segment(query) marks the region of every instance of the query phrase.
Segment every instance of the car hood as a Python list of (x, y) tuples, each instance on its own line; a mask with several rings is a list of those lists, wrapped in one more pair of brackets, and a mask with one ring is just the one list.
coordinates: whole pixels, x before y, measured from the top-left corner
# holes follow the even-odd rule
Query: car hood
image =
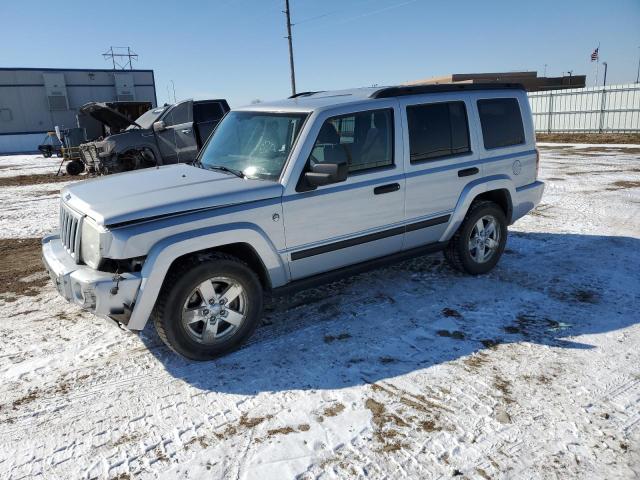
[(75, 210), (90, 217), (102, 226), (114, 228), (126, 224), (161, 217), (167, 215), (204, 209), (228, 206), (246, 202), (274, 198), (282, 195), (283, 187), (278, 183), (260, 180), (244, 179), (226, 173), (199, 168), (185, 164), (177, 164), (112, 175), (106, 177), (82, 181), (68, 186), (62, 190), (62, 201)]
[(84, 114), (88, 115), (93, 118), (104, 124), (110, 128), (116, 130), (123, 130), (131, 125), (137, 125), (136, 123), (120, 113), (106, 105), (106, 103), (96, 102), (91, 102), (80, 107), (79, 111)]

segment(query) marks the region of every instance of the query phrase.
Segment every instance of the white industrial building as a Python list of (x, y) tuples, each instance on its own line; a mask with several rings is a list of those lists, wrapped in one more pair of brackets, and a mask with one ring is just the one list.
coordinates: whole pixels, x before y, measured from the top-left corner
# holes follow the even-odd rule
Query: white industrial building
[(35, 151), (47, 132), (54, 130), (55, 126), (62, 128), (72, 128), (77, 126), (77, 118), (78, 108), (87, 102), (138, 101), (147, 101), (156, 106), (156, 94), (153, 70), (58, 69), (42, 68), (0, 68), (0, 154)]

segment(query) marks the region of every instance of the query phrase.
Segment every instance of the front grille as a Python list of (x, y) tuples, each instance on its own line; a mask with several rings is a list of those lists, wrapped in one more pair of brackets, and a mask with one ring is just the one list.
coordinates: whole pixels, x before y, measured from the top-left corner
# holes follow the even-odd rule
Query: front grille
[(61, 201), (60, 214), (60, 235), (61, 241), (66, 250), (74, 259), (77, 264), (79, 262), (81, 233), (83, 216), (69, 208)]

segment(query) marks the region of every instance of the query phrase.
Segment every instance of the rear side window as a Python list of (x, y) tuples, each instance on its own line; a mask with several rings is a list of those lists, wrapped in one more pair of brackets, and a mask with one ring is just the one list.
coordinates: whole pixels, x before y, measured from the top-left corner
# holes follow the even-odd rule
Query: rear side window
[(412, 163), (441, 158), (470, 152), (469, 135), (467, 116), (464, 102), (448, 102), (431, 104), (407, 106), (407, 117), (409, 133), (410, 151), (410, 159)]
[(193, 108), (194, 112), (194, 121), (197, 123), (216, 121), (220, 120), (224, 115), (224, 110), (219, 102), (207, 102), (205, 103), (194, 104)]
[(499, 98), (495, 99), (481, 100), (477, 101), (485, 148), (490, 149), (503, 147), (525, 143), (523, 124), (520, 109), (517, 99), (513, 98)]

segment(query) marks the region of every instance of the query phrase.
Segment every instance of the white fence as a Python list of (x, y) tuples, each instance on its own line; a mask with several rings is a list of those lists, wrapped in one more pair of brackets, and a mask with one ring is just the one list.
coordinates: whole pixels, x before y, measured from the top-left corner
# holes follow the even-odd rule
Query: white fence
[(623, 133), (640, 132), (640, 84), (623, 84), (600, 87), (532, 92), (528, 94), (532, 110), (536, 132), (547, 132)]

